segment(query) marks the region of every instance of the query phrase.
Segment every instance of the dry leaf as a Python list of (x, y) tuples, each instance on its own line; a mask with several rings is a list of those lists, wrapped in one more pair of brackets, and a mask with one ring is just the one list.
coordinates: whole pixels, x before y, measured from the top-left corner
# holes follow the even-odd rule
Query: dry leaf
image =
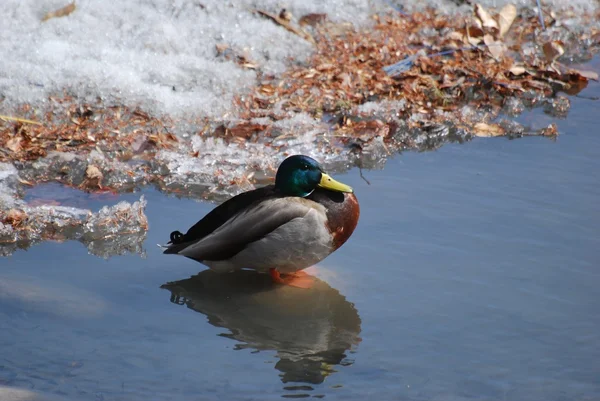
[(223, 53), (231, 47), (228, 44), (224, 43), (219, 43), (215, 45), (215, 49), (216, 48), (218, 54), (222, 54)]
[(324, 23), (327, 19), (327, 14), (311, 13), (313, 14), (307, 14), (300, 18), (299, 23), (300, 26), (306, 26), (304, 25), (315, 26)]
[(481, 41), (481, 38), (477, 37), (468, 37), (467, 40), (467, 44), (469, 44), (473, 46), (477, 46)]
[(481, 22), (483, 27), (491, 28), (494, 29), (498, 29), (498, 25), (495, 19), (493, 19), (489, 13), (479, 4), (475, 4), (475, 11), (476, 15), (479, 19)]
[(508, 31), (517, 15), (517, 8), (512, 4), (506, 4), (501, 10), (498, 17), (499, 27), (499, 38), (503, 37)]
[(8, 149), (15, 153), (18, 153), (21, 149), (21, 142), (22, 138), (19, 136), (15, 137), (14, 137), (7, 141), (6, 146)]
[(102, 188), (101, 184), (102, 178), (103, 180), (103, 175), (99, 168), (93, 165), (88, 165), (85, 172), (86, 178), (82, 184), (85, 186), (97, 186), (98, 188)]
[(469, 44), (473, 46), (477, 46), (482, 40), (484, 34), (483, 30), (479, 27), (475, 26), (469, 26), (465, 31), (465, 38), (464, 40), (466, 44)]
[(588, 79), (575, 79), (577, 80), (572, 80), (565, 86), (560, 90), (567, 94), (573, 96), (578, 94), (588, 86)]
[(465, 35), (457, 31), (452, 31), (446, 35), (446, 39), (451, 40), (464, 41), (465, 39)]
[(18, 180), (21, 184), (29, 186), (34, 186), (34, 183), (31, 182), (20, 178), (18, 178)]
[(599, 75), (597, 72), (588, 70), (573, 70), (571, 71), (587, 79), (592, 80), (598, 81), (599, 79)]
[(13, 228), (16, 228), (21, 225), (22, 222), (27, 219), (27, 215), (24, 211), (17, 209), (12, 209), (8, 210), (6, 217), (5, 222), (13, 226)]
[(331, 70), (335, 68), (335, 65), (331, 63), (324, 63), (319, 65), (315, 68), (319, 71), (324, 71)]
[(500, 60), (504, 52), (504, 44), (500, 41), (495, 41), (492, 35), (486, 34), (483, 38), (485, 44), (488, 50), (492, 56), (495, 60)]
[(475, 135), (479, 137), (492, 137), (501, 136), (505, 134), (505, 132), (503, 128), (497, 124), (478, 123), (473, 126)]
[(89, 165), (86, 169), (86, 177), (92, 179), (103, 178), (103, 175), (99, 168), (93, 165)]
[(474, 38), (482, 38), (484, 34), (483, 30), (479, 27), (475, 26), (471, 26), (467, 28), (467, 35)]
[(252, 123), (250, 122), (243, 122), (225, 131), (234, 137), (238, 137), (242, 138), (249, 139), (255, 134), (263, 131), (268, 128), (266, 125)]
[(564, 49), (559, 41), (554, 41), (550, 42), (546, 42), (543, 46), (543, 50), (546, 60), (550, 63), (552, 63), (562, 55), (565, 53)]
[(61, 17), (67, 16), (73, 12), (76, 8), (75, 2), (73, 2), (57, 10), (50, 12), (49, 12), (42, 18), (42, 22), (44, 22), (52, 18)]
[(530, 79), (532, 80), (528, 80), (524, 81), (524, 85), (526, 85), (539, 90), (545, 90), (550, 88), (550, 86), (548, 83), (536, 80)]
[(551, 123), (548, 127), (542, 129), (540, 132), (541, 135), (550, 137), (554, 137), (558, 136), (558, 128), (556, 124), (555, 123)]
[(526, 71), (526, 69), (523, 64), (518, 63), (514, 63), (509, 70), (509, 72), (516, 76), (518, 76), (524, 74)]

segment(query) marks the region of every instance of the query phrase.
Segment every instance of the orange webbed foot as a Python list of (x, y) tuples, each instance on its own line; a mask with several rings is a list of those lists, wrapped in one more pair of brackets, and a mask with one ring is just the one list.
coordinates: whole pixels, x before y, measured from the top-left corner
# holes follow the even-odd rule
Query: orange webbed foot
[(314, 277), (302, 271), (297, 272), (283, 275), (279, 273), (275, 268), (269, 269), (269, 273), (274, 283), (286, 285), (299, 288), (308, 289), (313, 286), (315, 281)]

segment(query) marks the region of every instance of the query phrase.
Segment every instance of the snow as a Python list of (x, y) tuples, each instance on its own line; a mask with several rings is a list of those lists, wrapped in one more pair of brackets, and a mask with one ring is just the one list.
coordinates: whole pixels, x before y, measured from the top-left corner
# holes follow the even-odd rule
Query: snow
[[(132, 0), (113, 2), (98, 0), (81, 0), (76, 2), (77, 9), (70, 15), (41, 22), (44, 15), (68, 4), (68, 0), (2, 0), (3, 17), (0, 26), (0, 108), (5, 111), (24, 101), (43, 105), (49, 95), (57, 95), (64, 91), (90, 102), (100, 98), (107, 104), (118, 103), (133, 106), (138, 105), (155, 115), (182, 117), (204, 116), (218, 118), (229, 112), (233, 96), (242, 93), (257, 81), (257, 72), (243, 69), (233, 62), (217, 57), (215, 45), (226, 44), (258, 64), (265, 74), (281, 72), (289, 63), (301, 62), (311, 53), (312, 45), (265, 18), (252, 13), (253, 8), (277, 13), (284, 7), (297, 19), (308, 13), (327, 13), (330, 20), (352, 22), (358, 25), (368, 23), (373, 12), (388, 11), (393, 7), (408, 10), (429, 5), (445, 11), (456, 10), (455, 2), (447, 0), (431, 0), (420, 2), (397, 0), (364, 1), (360, 0), (336, 0), (324, 2), (313, 0), (291, 0), (284, 2), (261, 0), (226, 1), (214, 0)], [(553, 9), (571, 6), (578, 12), (599, 7), (594, 0), (574, 0), (568, 2), (543, 0), (544, 6)], [(507, 2), (487, 0), (480, 2), (487, 6), (501, 6)], [(532, 7), (536, 3), (530, 0), (518, 0), (517, 4)]]
[[(139, 105), (156, 115), (219, 117), (228, 111), (234, 94), (240, 93), (256, 82), (256, 72), (243, 69), (233, 62), (217, 58), (215, 45), (226, 44), (259, 64), (265, 73), (277, 73), (285, 68), (289, 58), (300, 61), (310, 54), (312, 45), (269, 20), (252, 13), (253, 8), (279, 13), (279, 6), (270, 1), (242, 2), (165, 0), (108, 2), (99, 0), (78, 0), (76, 10), (68, 16), (41, 22), (45, 13), (67, 5), (67, 1), (4, 0), (2, 26), (0, 34), (0, 90), (6, 107), (25, 102), (41, 103), (51, 94), (59, 94), (66, 89), (69, 93), (90, 101), (100, 97), (106, 102), (118, 102), (128, 105)], [(323, 4), (296, 0), (285, 5), (298, 17), (308, 12), (327, 12), (332, 19), (365, 21), (370, 13), (368, 3), (356, 0), (338, 0)]]

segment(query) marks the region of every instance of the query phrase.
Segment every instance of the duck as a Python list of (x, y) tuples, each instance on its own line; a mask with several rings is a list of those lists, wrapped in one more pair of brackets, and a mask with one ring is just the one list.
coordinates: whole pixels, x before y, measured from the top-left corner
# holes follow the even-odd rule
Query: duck
[(353, 233), (358, 223), (360, 212), (359, 203), (351, 187), (332, 178), (315, 159), (305, 155), (292, 155), (283, 160), (277, 170), (274, 183), (236, 195), (213, 209), (184, 233), (173, 231), (163, 253), (183, 256), (196, 261), (219, 273), (225, 273), (243, 270), (254, 270), (259, 273), (269, 274), (273, 282), (303, 287), (296, 280), (306, 275), (303, 270), (320, 262), (343, 245)]

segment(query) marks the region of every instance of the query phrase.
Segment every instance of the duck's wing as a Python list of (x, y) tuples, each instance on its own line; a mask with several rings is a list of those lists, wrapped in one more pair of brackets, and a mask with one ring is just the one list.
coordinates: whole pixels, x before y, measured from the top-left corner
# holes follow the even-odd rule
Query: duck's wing
[(297, 218), (303, 218), (311, 211), (316, 210), (311, 206), (313, 202), (295, 198), (276, 197), (256, 202), (240, 211), (207, 235), (199, 239), (173, 245), (164, 253), (176, 253), (200, 261), (211, 261), (226, 260), (234, 256), (250, 244), (265, 237), (279, 227)]
[(163, 253), (177, 253), (180, 245), (200, 240), (201, 239), (213, 232), (231, 218), (246, 208), (250, 207), (252, 204), (278, 196), (273, 185), (269, 185), (261, 188), (239, 194), (231, 198), (215, 208), (188, 230), (186, 234), (182, 234), (178, 231), (171, 233), (171, 239), (166, 246), (167, 250)]

